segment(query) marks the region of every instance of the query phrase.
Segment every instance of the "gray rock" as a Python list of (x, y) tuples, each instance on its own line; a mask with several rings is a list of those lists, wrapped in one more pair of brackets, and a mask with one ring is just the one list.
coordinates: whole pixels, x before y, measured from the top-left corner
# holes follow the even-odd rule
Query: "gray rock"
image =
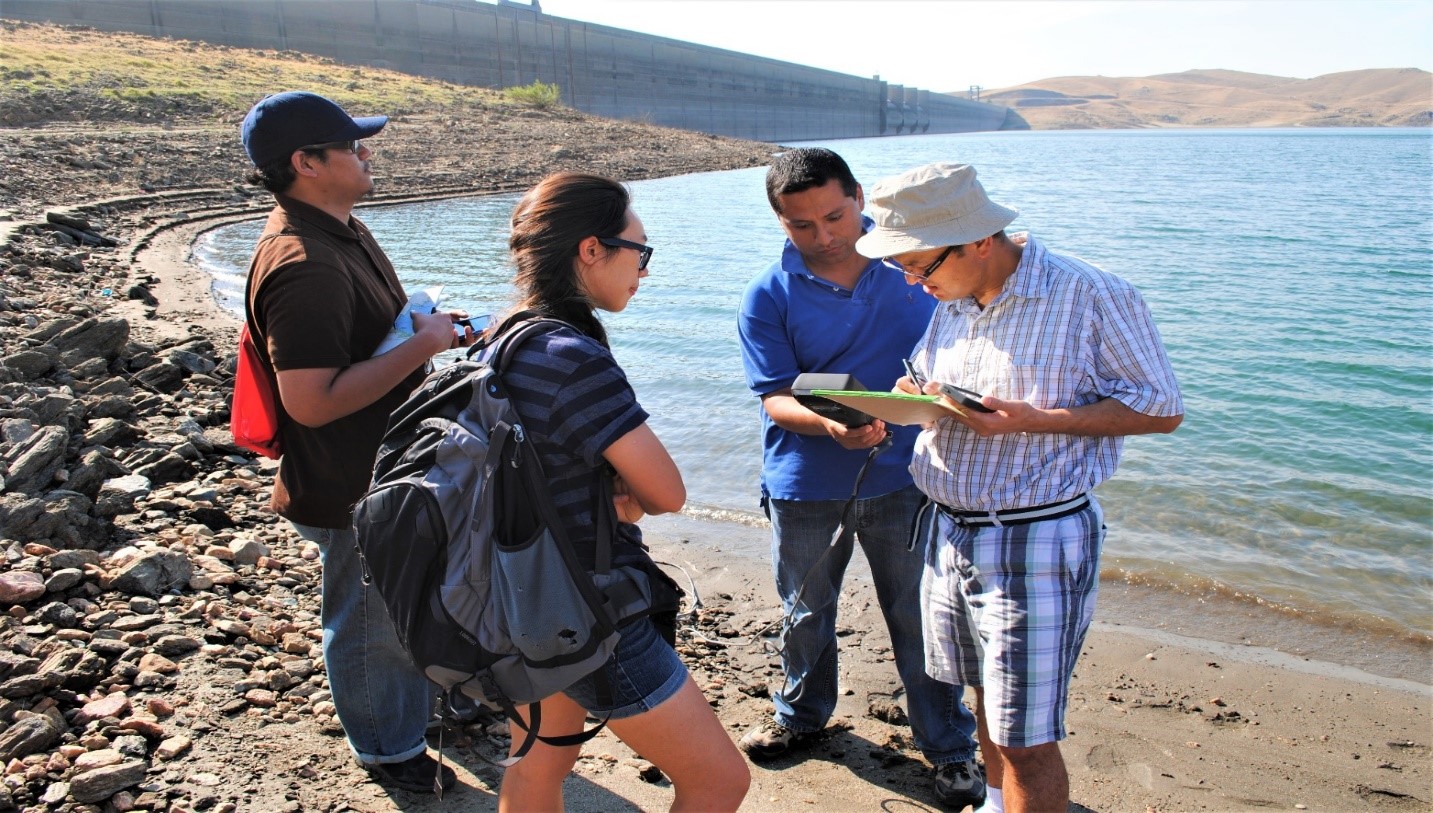
[(25, 541), (43, 537), (37, 534), (36, 526), (44, 517), (45, 505), (43, 501), (37, 498), (15, 493), (6, 493), (0, 496), (0, 536)]
[(45, 582), (46, 591), (50, 593), (62, 592), (71, 588), (83, 581), (85, 572), (77, 568), (65, 568), (54, 571), (50, 577)]
[(10, 571), (0, 575), (0, 604), (10, 605), (24, 604), (39, 598), (46, 593), (45, 579), (41, 574), (29, 571)]
[(95, 503), (83, 494), (57, 488), (45, 496), (45, 514), (32, 527), (32, 532), (37, 533), (43, 532), (55, 547), (67, 549), (81, 548), (94, 549), (104, 545), (106, 541), (102, 522), (90, 515)]
[[(31, 697), (52, 688), (57, 682), (60, 676), (53, 674), (35, 674), (15, 677), (0, 683), (0, 697), (9, 698), (22, 698)], [(0, 736), (0, 754), (3, 754), (3, 747), (4, 739)]]
[(121, 632), (127, 632), (147, 629), (163, 622), (163, 616), (153, 612), (120, 617), (109, 624), (109, 628)]
[(64, 801), (69, 794), (70, 790), (70, 786), (68, 782), (61, 781), (48, 785), (39, 798), (39, 801), (47, 805), (54, 806)]
[(62, 317), (57, 319), (40, 321), (34, 330), (24, 335), (23, 339), (28, 343), (37, 345), (47, 343), (54, 337), (72, 329), (81, 324), (80, 320), (70, 317)]
[[(58, 683), (65, 684), (70, 688), (86, 688), (93, 685), (103, 678), (106, 672), (106, 665), (103, 658), (95, 653), (83, 648), (67, 647), (51, 653), (38, 670), (38, 674), (50, 678)], [(75, 672), (84, 672), (93, 677), (89, 680), (75, 680)]]
[(83, 446), (113, 446), (130, 444), (140, 436), (140, 432), (137, 428), (126, 422), (117, 418), (109, 417), (103, 417), (91, 420), (84, 433)]
[(65, 210), (54, 209), (46, 211), (46, 222), (63, 225), (82, 231), (89, 231), (91, 227), (89, 220)]
[(45, 393), (36, 399), (24, 402), (26, 406), (35, 412), (39, 425), (66, 425), (72, 431), (79, 428), (82, 424), (84, 410), (83, 405), (78, 399), (66, 392), (53, 391)]
[(192, 564), (186, 555), (175, 551), (163, 550), (145, 554), (124, 566), (116, 573), (111, 583), (111, 588), (125, 593), (155, 596), (186, 585), (192, 573)]
[(0, 680), (36, 673), (41, 663), (38, 659), (7, 652), (0, 652)]
[(8, 762), (12, 759), (21, 758), (48, 749), (58, 741), (62, 733), (59, 727), (47, 716), (35, 714), (24, 717), (18, 720), (0, 736), (0, 761)]
[(115, 738), (113, 747), (123, 755), (139, 758), (146, 756), (148, 747), (144, 737), (137, 735), (123, 735)]
[(36, 430), (35, 424), (31, 420), (20, 418), (11, 418), (0, 421), (0, 437), (5, 443), (14, 444), (22, 443), (33, 435)]
[(98, 565), (100, 561), (100, 555), (95, 550), (65, 550), (50, 554), (46, 561), (51, 569), (57, 571), (65, 569), (79, 569), (86, 565)]
[(133, 387), (123, 378), (114, 376), (90, 388), (89, 392), (90, 396), (115, 396), (128, 399), (133, 397)]
[(103, 395), (91, 400), (88, 405), (86, 413), (88, 418), (122, 418), (131, 416), (134, 412), (134, 405), (130, 397), (122, 395)]
[(65, 429), (55, 426), (46, 426), (39, 430), (25, 442), (19, 445), (5, 474), (7, 489), (24, 493), (34, 493), (48, 486), (63, 464), (65, 451), (69, 436)]
[[(66, 273), (77, 274), (84, 271), (84, 262), (86, 255), (81, 253), (55, 255), (49, 258), (49, 266), (58, 271)], [(65, 234), (63, 238), (71, 244), (75, 242), (71, 235)]]
[(147, 763), (141, 760), (134, 760), (117, 765), (99, 768), (71, 777), (71, 797), (82, 803), (99, 802), (108, 799), (115, 794), (142, 781), (146, 777)]
[(123, 319), (88, 319), (54, 336), (51, 343), (62, 352), (62, 359), (69, 367), (90, 358), (116, 359), (128, 340), (130, 327), (128, 321)]
[(129, 609), (136, 614), (154, 614), (158, 612), (159, 607), (159, 603), (151, 598), (143, 596), (134, 596), (129, 601)]
[(23, 381), (30, 381), (40, 378), (55, 369), (57, 365), (57, 359), (54, 354), (47, 354), (38, 350), (24, 350), (12, 354), (6, 358), (3, 363), (5, 367), (15, 371)]
[(151, 493), (152, 485), (149, 479), (141, 475), (132, 474), (109, 479), (104, 482), (101, 489), (101, 493), (116, 493), (128, 496), (131, 500), (146, 496)]
[(153, 649), (160, 654), (167, 656), (181, 656), (197, 650), (203, 645), (202, 641), (183, 635), (166, 635), (155, 642)]
[(207, 374), (213, 371), (217, 365), (213, 360), (197, 353), (183, 350), (174, 350), (169, 353), (167, 360), (171, 363), (192, 374)]
[(62, 602), (55, 601), (42, 606), (34, 612), (34, 617), (42, 622), (65, 628), (73, 628), (78, 623), (78, 615), (73, 608)]
[(92, 500), (96, 499), (106, 479), (123, 472), (120, 466), (98, 449), (92, 449), (82, 455), (80, 462), (71, 467), (69, 479), (65, 482), (67, 489), (83, 494)]
[(71, 367), (69, 371), (70, 377), (81, 382), (99, 379), (107, 373), (111, 363), (102, 358), (91, 358)]
[(135, 379), (141, 383), (153, 389), (163, 393), (172, 393), (178, 390), (183, 384), (186, 372), (183, 368), (167, 360), (146, 366), (135, 375)]
[(147, 477), (154, 482), (163, 483), (179, 481), (192, 476), (194, 469), (193, 465), (182, 457), (172, 452), (163, 452), (159, 450), (146, 450), (157, 454), (146, 454), (141, 456), (144, 462), (139, 464), (131, 464), (133, 473)]
[(229, 545), (234, 555), (234, 561), (241, 565), (253, 565), (257, 563), (260, 557), (269, 555), (270, 551), (268, 547), (253, 539), (247, 538), (239, 538), (232, 541)]

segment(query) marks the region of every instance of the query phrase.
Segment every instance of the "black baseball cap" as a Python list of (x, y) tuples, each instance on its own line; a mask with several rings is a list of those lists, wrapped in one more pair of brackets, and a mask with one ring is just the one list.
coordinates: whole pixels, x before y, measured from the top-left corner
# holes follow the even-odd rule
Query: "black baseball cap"
[(267, 96), (252, 107), (241, 125), (241, 137), (246, 151), (255, 166), (261, 167), (286, 158), (299, 148), (309, 145), (368, 138), (380, 132), (388, 121), (388, 116), (350, 117), (338, 104), (318, 94), (300, 91), (289, 91)]

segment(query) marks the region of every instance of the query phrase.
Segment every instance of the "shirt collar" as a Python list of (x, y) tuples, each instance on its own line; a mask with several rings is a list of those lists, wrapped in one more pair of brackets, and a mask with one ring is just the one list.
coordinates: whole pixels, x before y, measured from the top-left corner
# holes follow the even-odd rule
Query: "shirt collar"
[[(780, 263), (781, 267), (784, 272), (812, 278), (816, 277), (808, 269), (801, 254), (790, 239), (786, 237)], [(874, 225), (873, 219), (862, 213), (863, 234), (869, 231)], [(880, 262), (880, 259), (869, 259), (865, 270), (869, 271), (872, 265)]]
[(291, 217), (305, 221), (337, 237), (353, 241), (360, 241), (360, 235), (355, 227), (361, 228), (356, 219), (350, 218), (350, 224), (343, 223), (320, 209), (297, 199), (281, 194), (276, 194), (275, 198), (278, 206)]
[(983, 310), (972, 295), (945, 304), (954, 313), (980, 313), (1002, 301), (1008, 296), (1016, 296), (1024, 298), (1041, 298), (1047, 292), (1050, 281), (1045, 271), (1045, 248), (1028, 232), (1010, 233), (1010, 239), (1024, 238), (1025, 244), (1015, 270), (1005, 282), (1001, 290)]
[(1025, 242), (1020, 260), (1006, 287), (1006, 291), (1014, 295), (1026, 298), (1038, 298), (1044, 296), (1047, 290), (1049, 281), (1045, 272), (1045, 248), (1028, 232), (1021, 232), (1010, 235), (1012, 240), (1023, 237)]

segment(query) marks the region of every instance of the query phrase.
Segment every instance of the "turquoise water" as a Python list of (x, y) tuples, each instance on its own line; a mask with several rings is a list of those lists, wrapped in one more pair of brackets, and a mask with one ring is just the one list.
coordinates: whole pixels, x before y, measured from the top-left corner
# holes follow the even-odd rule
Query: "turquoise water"
[[(1433, 319), (1433, 138), (1428, 130), (1342, 129), (979, 133), (820, 142), (841, 152), (865, 183), (935, 159), (974, 163), (992, 198), (1022, 210), (1013, 229), (1028, 229), (1056, 250), (1077, 254), (1135, 282), (1151, 304), (1185, 393), (1187, 417), (1177, 434), (1130, 439), (1119, 475), (1099, 489), (1110, 525), (1105, 577), (1180, 590), (1194, 595), (1260, 603), (1370, 631), (1423, 638), (1433, 632)], [(686, 477), (693, 513), (715, 522), (757, 522), (758, 407), (743, 380), (733, 318), (743, 285), (777, 253), (783, 238), (763, 196), (763, 168), (634, 182), (634, 204), (656, 249), (649, 277), (625, 313), (607, 317), (615, 351)], [(451, 304), (477, 312), (501, 309), (507, 302), (506, 222), (516, 195), (370, 208), (362, 213), (411, 287), (447, 284)], [(260, 223), (246, 223), (209, 232), (196, 244), (196, 257), (216, 274), (216, 289), (232, 310)]]

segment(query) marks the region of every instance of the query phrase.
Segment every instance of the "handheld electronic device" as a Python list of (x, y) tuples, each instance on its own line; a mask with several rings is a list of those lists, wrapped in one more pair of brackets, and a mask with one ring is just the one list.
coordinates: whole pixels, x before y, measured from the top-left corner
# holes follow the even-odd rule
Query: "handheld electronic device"
[(939, 387), (941, 392), (961, 406), (974, 411), (985, 413), (991, 413), (995, 411), (986, 407), (980, 402), (982, 396), (975, 392), (949, 384), (941, 383)]
[(483, 315), (473, 316), (457, 320), (453, 323), (455, 333), (462, 337), (464, 327), (471, 328), (475, 334), (480, 334), (488, 327), (491, 321), (491, 314), (481, 314)]
[(872, 416), (824, 397), (812, 395), (811, 390), (831, 390), (865, 391), (865, 387), (850, 374), (819, 373), (803, 373), (796, 378), (792, 385), (792, 392), (797, 401), (807, 408), (820, 415), (852, 428), (868, 425), (873, 421)]

